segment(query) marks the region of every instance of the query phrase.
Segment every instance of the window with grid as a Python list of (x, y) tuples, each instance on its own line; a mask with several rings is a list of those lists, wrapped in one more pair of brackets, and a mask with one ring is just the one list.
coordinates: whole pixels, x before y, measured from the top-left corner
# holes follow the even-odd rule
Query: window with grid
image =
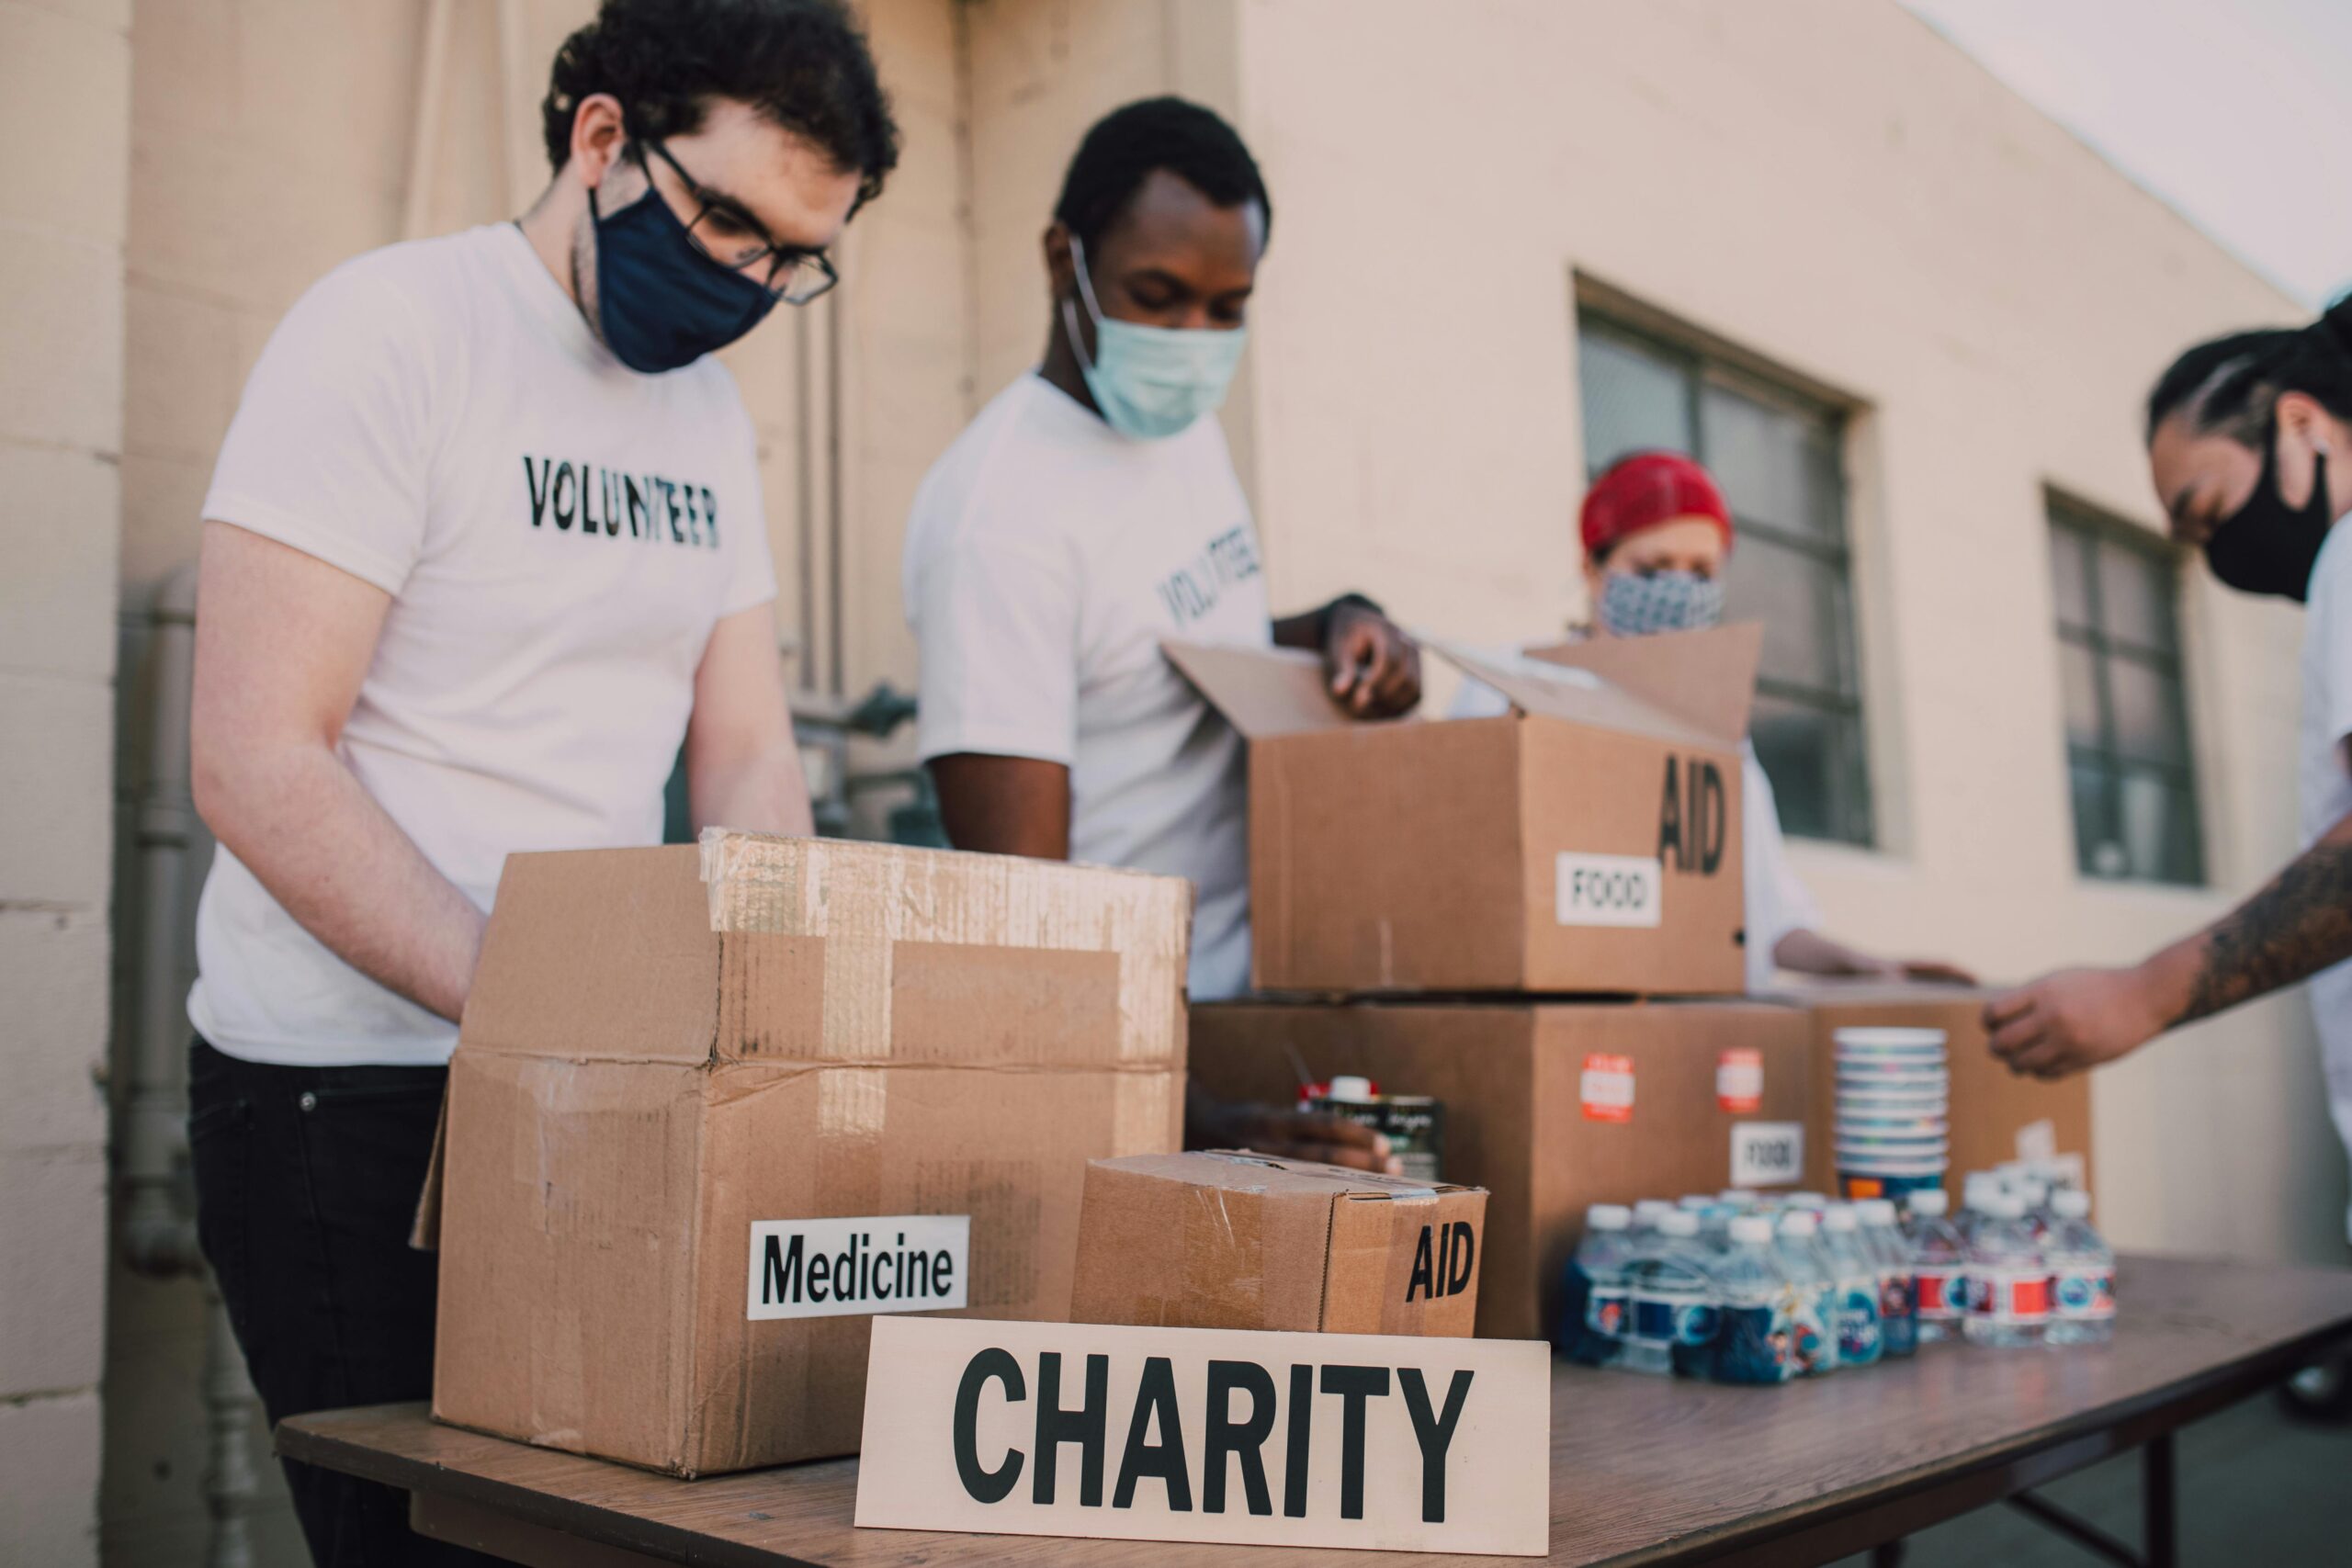
[(1727, 619), (1761, 621), (1765, 637), (1750, 738), (1776, 796), (1785, 833), (1870, 844), (1873, 830), (1852, 614), (1842, 455), (1844, 418), (1838, 409), (1698, 352), (1588, 312), (1579, 320), (1579, 366), (1588, 482), (1627, 453), (1653, 448), (1686, 452), (1710, 468), (1734, 513), (1737, 536), (1725, 577)]
[(2204, 865), (2177, 616), (2177, 556), (2161, 543), (2053, 496), (2050, 503), (2050, 536), (2071, 799), (2078, 869), (2086, 876), (2201, 886)]

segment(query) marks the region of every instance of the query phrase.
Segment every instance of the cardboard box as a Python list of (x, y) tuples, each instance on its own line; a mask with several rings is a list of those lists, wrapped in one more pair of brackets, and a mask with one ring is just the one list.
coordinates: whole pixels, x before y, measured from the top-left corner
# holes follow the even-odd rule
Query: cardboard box
[(1231, 1099), (1284, 1104), (1295, 1091), (1294, 1056), (1317, 1077), (1362, 1073), (1395, 1091), (1435, 1096), (1446, 1105), (1445, 1179), (1485, 1188), (1488, 1195), (1476, 1330), (1487, 1337), (1544, 1337), (1559, 1282), (1590, 1203), (1716, 1191), (1730, 1184), (1794, 1186), (1802, 1168), (1810, 1043), (1807, 1015), (1794, 1007), (1747, 1000), (1621, 1003), (1520, 1000), (1410, 1003), (1224, 1003), (1193, 1008), (1189, 1052), (1193, 1076), (1205, 1089)]
[(1086, 1159), (1177, 1148), (1181, 1132), (1189, 887), (1182, 880), (999, 857), (727, 833), (694, 847), (514, 855), (507, 861), (452, 1066), (447, 1122), (435, 1414), (447, 1422), (686, 1476), (851, 1452), (857, 1447), (874, 1306), (1029, 1320), (1066, 1317)]
[(1507, 717), (1358, 722), (1331, 703), (1318, 660), (1289, 650), (1169, 645), (1168, 656), (1250, 740), (1253, 983), (1258, 991), (1737, 993), (1744, 986), (1740, 751), (1758, 650), (1758, 628), (1748, 626), (1636, 639), (1594, 639), (1501, 663), (1451, 648), (1439, 650), (1515, 705)]
[(1779, 993), (1782, 998), (1805, 1008), (1811, 1020), (1816, 1071), (1808, 1115), (1806, 1186), (1836, 1191), (1834, 1032), (1841, 1027), (1871, 1025), (1931, 1028), (1945, 1031), (1950, 1077), (1950, 1175), (1946, 1184), (1957, 1206), (1963, 1174), (2030, 1156), (2082, 1156), (2087, 1189), (2091, 1149), (2091, 1092), (2088, 1074), (2052, 1082), (2016, 1075), (1991, 1055), (1980, 1016), (1992, 990), (1920, 986), (1826, 986)]
[(1469, 1336), (1474, 1323), (1487, 1193), (1475, 1188), (1419, 1182), (1242, 1150), (1093, 1160), (1088, 1168), (1071, 1315), (1074, 1322), (1161, 1326), (1392, 1335)]

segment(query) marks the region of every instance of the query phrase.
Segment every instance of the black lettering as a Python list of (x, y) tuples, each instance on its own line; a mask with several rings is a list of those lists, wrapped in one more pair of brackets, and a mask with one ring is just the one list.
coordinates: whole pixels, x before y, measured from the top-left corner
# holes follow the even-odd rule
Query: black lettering
[(857, 1236), (852, 1235), (846, 1251), (834, 1258), (832, 1274), (837, 1300), (858, 1300), (861, 1293), (858, 1289), (858, 1259)]
[(1703, 814), (1696, 813), (1702, 829), (1702, 873), (1712, 875), (1718, 870), (1724, 850), (1726, 835), (1726, 792), (1721, 772), (1714, 763), (1693, 763), (1694, 771), (1702, 770)]
[(618, 477), (609, 470), (600, 470), (600, 482), (605, 493), (605, 532), (607, 536), (617, 536), (621, 526), (620, 509), (618, 502)]
[(694, 486), (682, 484), (679, 488), (679, 493), (683, 496), (687, 522), (688, 542), (697, 546), (702, 544), (697, 491)]
[(1684, 858), (1682, 819), (1677, 760), (1669, 755), (1667, 760), (1659, 835), (1658, 857), (1663, 865), (1671, 849), (1678, 870), (1688, 869)]
[(677, 484), (666, 479), (657, 479), (655, 482), (660, 486), (669, 535), (672, 542), (684, 544), (684, 536), (681, 525), (683, 511), (679, 500)]
[(771, 1234), (764, 1241), (762, 1299), (763, 1304), (800, 1300), (803, 1259), (803, 1238), (796, 1233), (791, 1238), (788, 1252), (780, 1252), (778, 1237)]
[[(920, 1252), (910, 1255), (903, 1292), (909, 1295), (930, 1295), (933, 1289), (931, 1254)], [(945, 1258), (944, 1251), (939, 1257)]]
[(1306, 1511), (1308, 1474), (1311, 1453), (1313, 1367), (1304, 1364), (1294, 1364), (1290, 1367), (1288, 1416), (1286, 1438), (1283, 1515), (1287, 1517), (1305, 1517)]
[(1048, 1350), (1038, 1356), (1038, 1404), (1035, 1444), (1037, 1461), (1033, 1473), (1033, 1501), (1041, 1507), (1054, 1503), (1059, 1445), (1075, 1442), (1081, 1447), (1080, 1506), (1102, 1506), (1108, 1400), (1107, 1389), (1109, 1359), (1105, 1354), (1090, 1354), (1086, 1359), (1084, 1403), (1077, 1411), (1064, 1410), (1060, 1405), (1061, 1355)]
[(622, 482), (628, 515), (628, 525), (632, 537), (640, 537), (646, 525), (647, 508), (646, 492), (640, 486), (636, 475), (622, 475)]
[(531, 524), (535, 528), (543, 526), (551, 484), (551, 460), (540, 459), (537, 468), (534, 468), (533, 460), (527, 454), (521, 457), (526, 472), (526, 485), (531, 509)]
[(576, 520), (575, 510), (578, 500), (578, 482), (570, 462), (558, 464), (551, 488), (551, 501), (556, 525), (560, 531), (570, 531)]
[(955, 1261), (949, 1251), (942, 1247), (933, 1255), (930, 1276), (929, 1289), (933, 1293), (944, 1296), (952, 1293)]
[[(1114, 1508), (1131, 1508), (1138, 1478), (1158, 1477), (1164, 1482), (1170, 1512), (1190, 1512), (1193, 1506), (1171, 1362), (1167, 1357), (1148, 1357), (1144, 1365), (1113, 1499)], [(1144, 1442), (1156, 1413), (1159, 1443)]]
[(1327, 1365), (1321, 1369), (1320, 1388), (1325, 1394), (1337, 1393), (1342, 1397), (1342, 1423), (1340, 1513), (1343, 1519), (1361, 1519), (1363, 1516), (1365, 1407), (1369, 1397), (1385, 1397), (1389, 1393), (1390, 1373), (1385, 1366)]
[(708, 543), (715, 550), (719, 544), (715, 497), (710, 490), (706, 487), (700, 490), (702, 514), (708, 536)]
[[(874, 1295), (877, 1300), (888, 1301), (897, 1295), (898, 1286), (897, 1268), (900, 1255), (893, 1255), (886, 1252), (878, 1255), (876, 1261)], [(887, 1265), (890, 1270), (890, 1282), (887, 1287), (883, 1283), (883, 1270)]]
[[(810, 1258), (808, 1274), (808, 1299), (815, 1303), (826, 1300), (827, 1289), (833, 1283), (831, 1273), (831, 1260), (821, 1253)], [(840, 1300), (838, 1290), (834, 1299)]]
[(1456, 1221), (1451, 1226), (1448, 1272), (1445, 1294), (1458, 1295), (1468, 1287), (1475, 1276), (1476, 1242), (1475, 1229), (1466, 1222)]
[(582, 536), (592, 536), (599, 532), (601, 521), (595, 513), (594, 501), (597, 494), (596, 471), (591, 465), (583, 462), (579, 468), (581, 493), (581, 525)]
[(1398, 1380), (1422, 1457), (1422, 1516), (1425, 1522), (1442, 1523), (1445, 1517), (1445, 1464), (1450, 1444), (1475, 1373), (1469, 1369), (1457, 1370), (1451, 1382), (1442, 1414), (1433, 1417), (1422, 1372), (1416, 1367), (1399, 1368)]
[[(1228, 1455), (1239, 1461), (1248, 1511), (1254, 1516), (1271, 1515), (1272, 1506), (1261, 1450), (1273, 1427), (1275, 1390), (1270, 1373), (1255, 1362), (1212, 1359), (1207, 1368), (1206, 1427), (1204, 1454), (1203, 1510), (1211, 1514), (1225, 1512)], [(1231, 1420), (1231, 1396), (1236, 1391), (1246, 1391), (1250, 1396), (1250, 1415), (1245, 1423)]]
[(1425, 1299), (1433, 1295), (1436, 1272), (1432, 1259), (1432, 1227), (1425, 1225), (1421, 1230), (1409, 1278), (1406, 1301), (1409, 1303), (1416, 1299), (1416, 1293)]
[(958, 1475), (968, 1495), (983, 1504), (996, 1504), (1008, 1495), (1020, 1476), (1024, 1456), (1021, 1450), (1008, 1447), (1005, 1458), (994, 1471), (981, 1469), (977, 1450), (977, 1425), (978, 1403), (983, 1386), (991, 1377), (1003, 1383), (1008, 1403), (1020, 1403), (1026, 1398), (1023, 1376), (1015, 1359), (1003, 1348), (988, 1348), (974, 1355), (960, 1381), (955, 1407), (953, 1438)]

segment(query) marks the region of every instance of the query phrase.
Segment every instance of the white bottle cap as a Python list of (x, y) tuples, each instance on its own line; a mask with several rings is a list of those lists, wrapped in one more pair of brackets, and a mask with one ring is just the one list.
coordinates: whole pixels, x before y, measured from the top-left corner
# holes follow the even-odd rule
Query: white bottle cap
[(1917, 1190), (1908, 1195), (1905, 1202), (1913, 1213), (1927, 1217), (1941, 1217), (1949, 1212), (1949, 1194), (1939, 1187)]
[(1697, 1236), (1701, 1228), (1698, 1215), (1689, 1211), (1674, 1211), (1667, 1213), (1660, 1219), (1658, 1227), (1661, 1235), (1676, 1238), (1689, 1238)]
[(1680, 1209), (1695, 1213), (1713, 1206), (1718, 1200), (1711, 1196), (1702, 1194), (1684, 1194), (1676, 1202)]
[(1638, 1221), (1654, 1225), (1665, 1215), (1673, 1211), (1673, 1205), (1662, 1200), (1653, 1199), (1645, 1199), (1637, 1201), (1634, 1207), (1634, 1216)]
[(1858, 1217), (1863, 1224), (1873, 1226), (1893, 1225), (1896, 1219), (1895, 1204), (1889, 1199), (1877, 1198), (1862, 1200), (1854, 1205)]
[(1589, 1228), (1605, 1231), (1621, 1231), (1629, 1227), (1632, 1217), (1630, 1211), (1623, 1205), (1603, 1203), (1589, 1205), (1587, 1215), (1587, 1224)]
[(1746, 1245), (1769, 1245), (1773, 1234), (1772, 1221), (1760, 1214), (1744, 1214), (1733, 1218), (1728, 1235), (1735, 1243)]
[(2073, 1219), (2087, 1219), (2091, 1210), (2091, 1198), (2089, 1193), (2076, 1189), (2060, 1189), (2051, 1195), (2050, 1202), (2052, 1212), (2061, 1218)]
[(1795, 1207), (1816, 1209), (1823, 1207), (1828, 1201), (1825, 1194), (1809, 1190), (1792, 1192), (1787, 1195), (1787, 1203)]
[(1328, 1088), (1328, 1098), (1336, 1100), (1356, 1102), (1369, 1102), (1374, 1099), (1371, 1081), (1363, 1076), (1344, 1075), (1332, 1077)]
[(1793, 1210), (1781, 1215), (1778, 1230), (1781, 1235), (1802, 1238), (1815, 1235), (1817, 1226), (1816, 1216), (1808, 1211)]
[(2004, 1221), (2015, 1221), (2022, 1219), (2027, 1211), (2024, 1200), (2019, 1195), (2005, 1192), (1997, 1192), (1982, 1200), (1975, 1205), (1981, 1212), (1995, 1219)]
[(1751, 1210), (1761, 1202), (1761, 1194), (1754, 1189), (1726, 1188), (1718, 1194), (1719, 1201)]
[(1826, 1207), (1822, 1218), (1823, 1226), (1830, 1232), (1849, 1233), (1858, 1229), (1858, 1218), (1851, 1204), (1837, 1203)]

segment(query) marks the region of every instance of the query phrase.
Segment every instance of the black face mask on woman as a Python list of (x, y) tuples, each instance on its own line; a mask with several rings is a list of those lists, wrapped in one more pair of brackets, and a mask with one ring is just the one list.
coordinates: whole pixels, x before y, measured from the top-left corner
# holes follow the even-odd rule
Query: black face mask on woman
[(2327, 453), (2323, 449), (2315, 451), (2312, 496), (2301, 509), (2290, 508), (2280, 496), (2277, 472), (2278, 427), (2275, 411), (2265, 429), (2263, 468), (2253, 492), (2240, 509), (2221, 522), (2203, 546), (2209, 565), (2219, 581), (2244, 592), (2283, 596), (2303, 603), (2312, 570), (2332, 523), (2327, 479)]

